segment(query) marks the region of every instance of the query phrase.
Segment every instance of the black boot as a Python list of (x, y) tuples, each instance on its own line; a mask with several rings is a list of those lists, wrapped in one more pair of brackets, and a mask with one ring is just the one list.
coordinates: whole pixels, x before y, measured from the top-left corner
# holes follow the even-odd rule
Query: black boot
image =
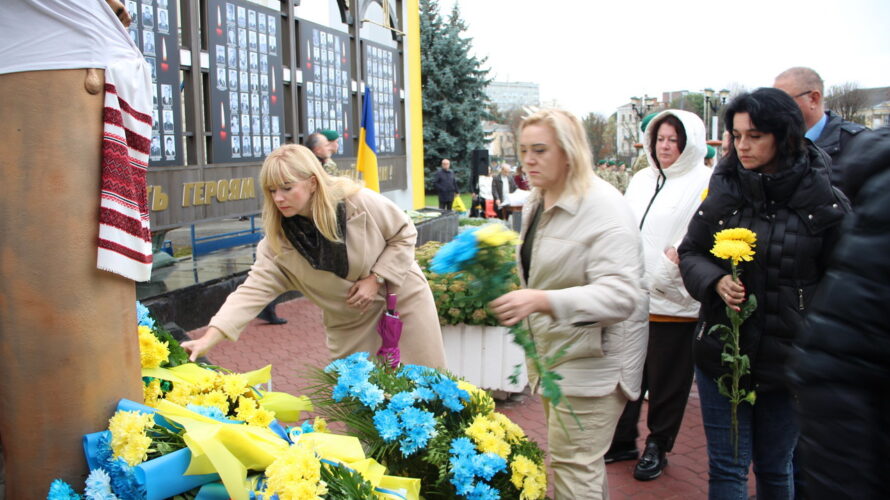
[(635, 467), (633, 475), (635, 479), (642, 481), (646, 481), (655, 479), (661, 475), (668, 462), (666, 457), (666, 453), (655, 441), (648, 441), (644, 453), (642, 457)]
[(261, 311), (257, 318), (261, 319), (273, 325), (277, 325), (286, 324), (287, 320), (283, 318), (277, 316), (275, 312), (275, 304), (269, 304)]

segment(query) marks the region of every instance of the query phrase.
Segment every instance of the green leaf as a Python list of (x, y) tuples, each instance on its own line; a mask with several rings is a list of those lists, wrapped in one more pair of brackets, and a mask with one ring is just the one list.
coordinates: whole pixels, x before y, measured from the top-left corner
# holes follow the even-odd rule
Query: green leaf
[(753, 314), (757, 307), (757, 300), (754, 294), (750, 294), (747, 299), (742, 305), (739, 315), (741, 321), (745, 321)]
[(727, 326), (723, 324), (715, 324), (708, 330), (708, 335), (712, 335), (717, 332), (724, 334), (732, 334), (732, 330)]

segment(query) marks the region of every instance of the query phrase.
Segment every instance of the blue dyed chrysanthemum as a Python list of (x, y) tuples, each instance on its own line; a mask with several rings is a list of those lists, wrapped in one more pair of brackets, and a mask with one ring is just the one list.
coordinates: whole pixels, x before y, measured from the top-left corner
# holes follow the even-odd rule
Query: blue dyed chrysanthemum
[(154, 329), (155, 324), (155, 320), (151, 317), (149, 309), (138, 301), (136, 302), (137, 316), (137, 321), (139, 326), (146, 326)]
[(463, 264), (476, 256), (479, 246), (475, 233), (480, 228), (473, 228), (460, 234), (455, 238), (440, 248), (431, 261), (430, 270), (435, 273), (440, 274), (450, 273), (459, 271), (463, 268)]
[(412, 406), (416, 399), (414, 394), (410, 392), (401, 392), (392, 396), (389, 403), (388, 408), (394, 411), (398, 412), (403, 410), (408, 407)]
[(373, 418), (374, 424), (379, 434), (384, 441), (389, 442), (397, 440), (402, 434), (402, 430), (399, 418), (397, 414), (393, 411), (387, 409), (376, 412)]
[(463, 410), (464, 406), (461, 400), (469, 397), (467, 392), (459, 388), (456, 382), (446, 377), (440, 377), (439, 380), (432, 384), (431, 388), (438, 396), (442, 401), (443, 405), (447, 408), (455, 412)]
[(229, 421), (219, 408), (215, 406), (208, 406), (200, 405), (188, 404), (186, 408), (195, 413), (220, 421), (225, 422), (229, 422)]
[(91, 471), (86, 481), (85, 496), (87, 500), (120, 500), (112, 491), (111, 479), (107, 472), (100, 468)]
[(76, 493), (70, 485), (61, 479), (57, 479), (52, 482), (47, 496), (47, 500), (80, 500), (82, 497)]

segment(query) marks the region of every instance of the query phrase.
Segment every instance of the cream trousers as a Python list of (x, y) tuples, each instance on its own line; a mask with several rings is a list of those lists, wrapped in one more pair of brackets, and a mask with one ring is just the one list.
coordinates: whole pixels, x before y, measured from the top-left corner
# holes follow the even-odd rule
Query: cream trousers
[(612, 393), (602, 397), (565, 397), (583, 426), (580, 430), (567, 405), (563, 404), (553, 407), (548, 400), (544, 400), (545, 414), (547, 418), (550, 467), (553, 473), (554, 493), (555, 500), (600, 500), (609, 498), (606, 470), (603, 457), (608, 450), (619, 418), (628, 400), (617, 387)]

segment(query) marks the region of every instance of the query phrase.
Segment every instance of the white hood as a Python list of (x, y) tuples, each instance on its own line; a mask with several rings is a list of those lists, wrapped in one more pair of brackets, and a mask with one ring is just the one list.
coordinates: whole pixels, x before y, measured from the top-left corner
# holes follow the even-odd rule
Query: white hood
[(657, 169), (653, 151), (657, 134), (656, 124), (667, 115), (673, 115), (679, 119), (683, 126), (687, 138), (685, 148), (675, 163), (668, 168), (663, 170), (666, 177), (679, 176), (702, 164), (707, 151), (707, 146), (705, 136), (705, 128), (701, 118), (691, 112), (680, 110), (668, 109), (653, 117), (645, 133), (644, 142), (649, 162), (649, 168), (657, 174)]
[[(638, 225), (645, 215), (645, 222), (641, 230), (645, 262), (646, 284), (651, 296), (649, 313), (676, 317), (695, 318), (698, 314), (699, 304), (689, 296), (683, 285), (678, 266), (665, 256), (664, 250), (669, 247), (677, 247), (685, 234), (688, 224), (701, 201), (702, 193), (707, 187), (711, 172), (703, 163), (706, 150), (704, 123), (693, 113), (677, 110), (667, 110), (657, 115), (651, 121), (644, 139), (650, 166), (634, 175), (625, 193)], [(683, 125), (687, 138), (685, 147), (677, 161), (669, 167), (662, 170), (666, 178), (662, 188), (653, 201), (653, 195), (659, 182), (659, 171), (655, 164), (651, 147), (657, 135), (657, 130), (653, 125), (668, 114), (676, 116)]]

